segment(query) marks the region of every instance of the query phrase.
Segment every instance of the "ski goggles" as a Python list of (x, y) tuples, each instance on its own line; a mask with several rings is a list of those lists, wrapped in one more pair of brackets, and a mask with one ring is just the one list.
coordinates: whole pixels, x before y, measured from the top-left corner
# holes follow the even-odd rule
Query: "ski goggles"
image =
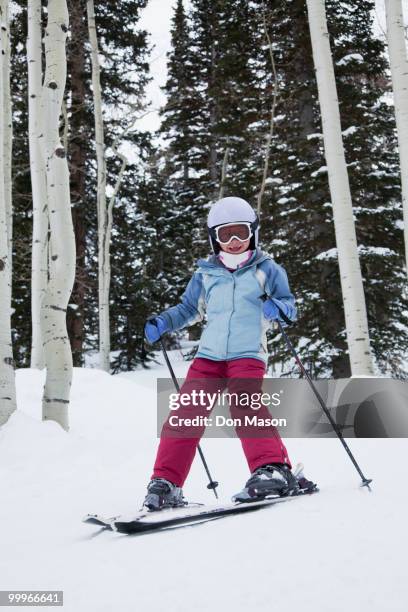
[(252, 224), (248, 222), (241, 222), (237, 223), (230, 223), (221, 225), (214, 228), (213, 229), (216, 241), (222, 244), (228, 244), (235, 238), (242, 242), (244, 242), (250, 238), (251, 238), (253, 234), (252, 229)]

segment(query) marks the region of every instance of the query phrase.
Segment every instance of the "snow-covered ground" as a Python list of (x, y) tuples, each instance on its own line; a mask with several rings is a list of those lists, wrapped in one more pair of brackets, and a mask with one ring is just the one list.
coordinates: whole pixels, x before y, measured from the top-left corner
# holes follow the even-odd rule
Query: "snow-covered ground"
[[(319, 611), (403, 611), (407, 605), (408, 539), (406, 521), (408, 494), (405, 482), (407, 440), (353, 440), (349, 441), (366, 474), (374, 479), (372, 494), (359, 488), (359, 479), (338, 440), (287, 440), (292, 462), (303, 461), (307, 474), (320, 484), (320, 494), (255, 513), (158, 534), (130, 537), (108, 532), (80, 522), (88, 511), (109, 515), (128, 513), (139, 508), (150, 473), (157, 443), (156, 434), (155, 377), (168, 375), (163, 366), (112, 377), (95, 369), (75, 369), (70, 415), (71, 429), (67, 434), (53, 422), (40, 422), (43, 373), (26, 369), (17, 372), (19, 409), (0, 431), (0, 589), (64, 590), (64, 609), (71, 612), (135, 611), (246, 610)], [(220, 481), (220, 497), (227, 500), (247, 479), (247, 469), (238, 440), (205, 439), (202, 445), (215, 478)], [(197, 458), (184, 491), (189, 500), (214, 502), (201, 466)], [(172, 355), (177, 375), (184, 376), (187, 366), (175, 351)]]

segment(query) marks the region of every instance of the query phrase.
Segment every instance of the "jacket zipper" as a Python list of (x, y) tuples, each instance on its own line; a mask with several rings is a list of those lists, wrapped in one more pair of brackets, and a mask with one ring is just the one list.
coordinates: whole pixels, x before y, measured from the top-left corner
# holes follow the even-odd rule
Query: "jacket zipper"
[(235, 307), (235, 278), (231, 272), (232, 282), (233, 282), (232, 289), (232, 305), (231, 314), (228, 323), (228, 330), (226, 348), (226, 353), (225, 357), (227, 357), (228, 353), (229, 341), (231, 325), (230, 325), (232, 317)]

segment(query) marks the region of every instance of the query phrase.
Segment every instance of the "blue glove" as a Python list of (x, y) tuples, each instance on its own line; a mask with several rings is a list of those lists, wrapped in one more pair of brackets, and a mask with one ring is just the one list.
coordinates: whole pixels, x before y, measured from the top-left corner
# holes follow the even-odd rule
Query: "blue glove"
[(161, 336), (167, 332), (170, 328), (165, 318), (160, 316), (152, 317), (153, 318), (148, 319), (145, 325), (144, 332), (146, 340), (151, 344), (153, 344), (159, 340)]
[(272, 298), (265, 301), (263, 307), (263, 313), (266, 319), (271, 320), (277, 320), (281, 318), (279, 311), (278, 306), (285, 316), (292, 321), (296, 318), (296, 309), (295, 307), (280, 300)]

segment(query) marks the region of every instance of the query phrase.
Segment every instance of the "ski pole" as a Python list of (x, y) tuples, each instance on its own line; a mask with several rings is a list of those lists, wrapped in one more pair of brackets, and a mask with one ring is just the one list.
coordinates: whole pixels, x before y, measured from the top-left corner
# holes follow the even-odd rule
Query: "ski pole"
[[(371, 491), (370, 484), (373, 479), (367, 479), (364, 475), (352, 453), (336, 423), (330, 413), (324, 401), (300, 359), (293, 345), (285, 331), (281, 322), (277, 319), (278, 326), (281, 333), (284, 338), (287, 345), (304, 377), (307, 379), (313, 391), (335, 432), (362, 480), (362, 486), (366, 486), (370, 492)], [(277, 307), (284, 322), (290, 326), (292, 322), (282, 311), (278, 305)]]
[[(197, 445), (198, 452), (209, 480), (209, 484), (207, 486), (208, 489), (212, 489), (217, 500), (218, 496), (216, 489), (219, 484), (218, 482), (213, 480), (210, 473), (204, 454), (201, 448), (200, 444)], [(180, 388), (178, 382), (171, 364), (165, 347), (163, 338), (160, 338), (161, 348), (172, 379), (176, 389), (179, 394), (180, 392)]]

